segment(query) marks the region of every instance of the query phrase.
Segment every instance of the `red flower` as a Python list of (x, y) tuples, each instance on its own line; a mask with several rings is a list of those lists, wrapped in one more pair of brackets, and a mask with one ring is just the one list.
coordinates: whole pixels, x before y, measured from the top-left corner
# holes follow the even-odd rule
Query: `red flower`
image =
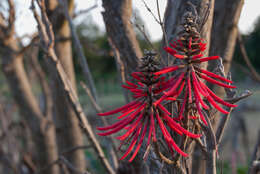
[[(202, 80), (205, 80), (211, 83), (227, 88), (237, 88), (234, 86), (225, 83), (231, 83), (233, 82), (223, 77), (208, 71), (200, 68), (200, 63), (211, 60), (219, 59), (219, 56), (215, 56), (207, 57), (203, 58), (202, 52), (206, 49), (206, 44), (202, 43), (201, 39), (191, 37), (187, 38), (181, 37), (182, 38), (170, 45), (173, 47), (166, 47), (165, 50), (170, 54), (176, 58), (180, 60), (180, 64), (175, 66), (171, 66), (164, 68), (154, 74), (156, 75), (160, 75), (175, 71), (175, 76), (171, 78), (172, 83), (171, 87), (167, 90), (161, 98), (155, 102), (155, 106), (170, 97), (177, 98), (180, 94), (178, 93), (184, 89), (183, 100), (179, 114), (179, 119), (182, 119), (187, 104), (195, 104), (196, 110), (204, 124), (207, 125), (207, 123), (204, 117), (202, 109), (209, 110), (209, 106), (207, 104), (204, 100), (206, 99), (212, 106), (224, 114), (228, 114), (228, 112), (218, 105), (220, 104), (229, 107), (235, 107), (237, 106), (226, 102), (217, 96), (204, 84)], [(176, 71), (179, 70), (179, 72)]]
[[(172, 153), (176, 150), (179, 153), (184, 156), (188, 155), (180, 149), (173, 139), (169, 131), (170, 129), (180, 135), (184, 134), (192, 138), (196, 138), (200, 137), (200, 135), (189, 132), (185, 129), (171, 117), (171, 113), (160, 103), (154, 105), (154, 101), (163, 95), (163, 91), (167, 90), (173, 84), (172, 80), (165, 81), (165, 77), (153, 74), (158, 70), (154, 64), (153, 56), (149, 56), (144, 58), (143, 57), (144, 67), (149, 67), (145, 71), (132, 73), (132, 77), (135, 79), (135, 83), (127, 81), (127, 84), (122, 86), (127, 89), (132, 93), (135, 100), (119, 108), (103, 113), (97, 114), (100, 116), (107, 116), (119, 113), (118, 119), (121, 120), (107, 127), (98, 127), (97, 129), (104, 132), (97, 134), (101, 136), (105, 136), (113, 134), (118, 132), (122, 130), (126, 130), (124, 134), (115, 138), (120, 140), (122, 145), (130, 143), (127, 149), (121, 159), (121, 160), (128, 156), (132, 150), (134, 152), (129, 160), (130, 162), (134, 159), (141, 147), (146, 136), (148, 136), (146, 146), (148, 147), (151, 143), (151, 139), (156, 142), (156, 128), (159, 124), (160, 129), (169, 148)], [(174, 97), (166, 97), (165, 100), (174, 100)]]

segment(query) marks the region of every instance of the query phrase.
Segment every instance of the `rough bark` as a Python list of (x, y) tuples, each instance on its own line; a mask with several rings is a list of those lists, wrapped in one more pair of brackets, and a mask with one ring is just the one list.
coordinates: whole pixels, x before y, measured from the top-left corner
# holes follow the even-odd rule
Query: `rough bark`
[(142, 53), (137, 40), (136, 37), (133, 27), (130, 22), (131, 17), (132, 13), (132, 0), (103, 0), (103, 6), (105, 10), (102, 14), (106, 27), (107, 33), (109, 37), (119, 52), (121, 57), (126, 65), (127, 70), (125, 71), (129, 72), (132, 70), (136, 69), (138, 62), (138, 58), (142, 58)]
[[(50, 74), (51, 76), (53, 88), (53, 94), (55, 113), (55, 119), (57, 130), (57, 137), (59, 149), (60, 152), (64, 151), (70, 148), (83, 145), (83, 138), (82, 133), (79, 126), (79, 123), (75, 115), (75, 113), (72, 107), (67, 99), (65, 92), (63, 91), (63, 87), (57, 80), (55, 74)], [(56, 41), (55, 46), (55, 51), (59, 60), (65, 71), (73, 87), (76, 92), (76, 85), (74, 69), (72, 54), (72, 49), (70, 37), (70, 30), (68, 22), (63, 14), (63, 12), (58, 4), (58, 1), (54, 0), (47, 0), (47, 6), (48, 14), (51, 20), (56, 39), (57, 40), (63, 40), (61, 41)], [(77, 150), (67, 155), (66, 158), (77, 168), (81, 171), (84, 171), (86, 166), (85, 161), (84, 150)], [(68, 0), (69, 11), (71, 15), (74, 8), (74, 0)]]
[[(130, 21), (132, 14), (132, 0), (103, 0), (102, 3), (105, 11), (102, 13), (110, 43), (114, 50), (118, 51), (119, 55), (114, 54), (118, 58), (122, 60), (123, 65), (121, 67), (124, 72), (117, 72), (121, 75), (123, 75), (122, 80), (125, 79), (127, 80), (128, 78), (127, 74), (137, 69), (138, 63), (138, 59), (142, 57), (142, 52), (138, 43), (134, 29)], [(129, 173), (129, 170), (132, 170), (133, 173), (137, 174), (141, 172), (141, 161), (137, 159), (141, 159), (142, 159), (141, 155), (139, 158), (137, 157), (130, 165), (128, 164), (126, 165), (123, 163), (120, 164), (117, 173), (123, 172), (124, 173)], [(125, 95), (126, 100), (128, 100), (128, 95)]]
[[(56, 144), (56, 139), (55, 128), (51, 121), (46, 119), (42, 113), (38, 104), (37, 100), (32, 92), (32, 87), (24, 68), (23, 59), (21, 55), (16, 54), (16, 51), (18, 51), (17, 44), (16, 40), (12, 37), (5, 41), (4, 46), (2, 51), (1, 49), (2, 65), (2, 70), (4, 73), (8, 84), (12, 94), (19, 108), (21, 115), (22, 119), (24, 119), (28, 125), (32, 133), (32, 136), (35, 144), (37, 161), (38, 167), (41, 168), (57, 159), (58, 155)], [(58, 166), (53, 166), (48, 168), (46, 172), (52, 174), (58, 174), (59, 170)]]
[[(240, 16), (241, 12), (244, 2), (244, 0), (237, 0), (230, 2), (232, 1), (224, 0), (223, 0), (216, 1), (215, 6), (213, 25), (211, 39), (210, 55), (218, 55), (222, 57), (223, 58), (223, 62), (224, 68), (226, 74), (229, 72), (236, 43), (238, 31), (238, 27), (237, 26)], [(213, 88), (215, 92), (218, 96), (222, 97), (224, 96), (224, 92), (223, 88), (217, 87), (215, 88), (214, 89), (212, 85), (211, 88)], [(218, 63), (215, 61), (211, 61), (209, 66), (208, 69), (213, 70), (215, 66)], [(215, 118), (217, 118), (214, 122), (214, 127), (216, 127), (218, 120), (219, 116), (219, 112)]]

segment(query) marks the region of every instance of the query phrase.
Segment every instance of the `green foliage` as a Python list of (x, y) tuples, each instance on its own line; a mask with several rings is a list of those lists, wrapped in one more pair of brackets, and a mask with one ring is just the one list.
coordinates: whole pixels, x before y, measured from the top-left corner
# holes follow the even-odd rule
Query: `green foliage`
[[(260, 43), (259, 45), (260, 39), (260, 16), (256, 22), (253, 31), (246, 35), (243, 35), (243, 37), (246, 49), (249, 57), (253, 65), (260, 74)], [(237, 44), (236, 49), (234, 56), (234, 60), (243, 66), (245, 65), (245, 62), (242, 57), (239, 48), (239, 47)]]

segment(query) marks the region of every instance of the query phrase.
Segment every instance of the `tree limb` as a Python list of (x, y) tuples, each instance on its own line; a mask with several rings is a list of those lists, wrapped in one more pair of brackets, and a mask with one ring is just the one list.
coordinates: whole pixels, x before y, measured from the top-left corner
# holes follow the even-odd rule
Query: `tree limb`
[(79, 102), (78, 98), (69, 80), (55, 53), (53, 46), (54, 36), (51, 25), (48, 19), (45, 9), (45, 5), (43, 0), (37, 0), (37, 3), (40, 8), (41, 12), (41, 18), (37, 13), (34, 5), (34, 1), (32, 0), (32, 4), (31, 8), (33, 12), (35, 18), (38, 24), (38, 27), (42, 44), (42, 46), (47, 56), (46, 60), (49, 66), (49, 70), (53, 73), (57, 74), (57, 78), (59, 82), (63, 87), (68, 99), (72, 106), (75, 112), (81, 126), (85, 134), (86, 134), (90, 141), (99, 158), (103, 164), (108, 173), (113, 174), (115, 174), (115, 172), (109, 163), (99, 143), (94, 134), (85, 114), (84, 113), (80, 103)]

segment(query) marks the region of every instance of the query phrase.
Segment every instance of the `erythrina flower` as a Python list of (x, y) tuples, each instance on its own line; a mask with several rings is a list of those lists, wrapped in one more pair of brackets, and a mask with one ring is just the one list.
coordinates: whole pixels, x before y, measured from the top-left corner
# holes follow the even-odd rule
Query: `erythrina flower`
[(200, 65), (201, 63), (212, 60), (219, 59), (219, 56), (203, 57), (203, 52), (206, 48), (206, 43), (203, 43), (199, 33), (197, 32), (196, 25), (194, 25), (192, 16), (186, 16), (186, 23), (183, 25), (184, 29), (178, 40), (172, 43), (167, 47), (165, 47), (165, 51), (176, 58), (180, 60), (178, 65), (166, 67), (155, 73), (155, 75), (160, 75), (175, 71), (175, 75), (170, 79), (172, 81), (172, 85), (164, 94), (161, 98), (154, 103), (155, 105), (159, 104), (166, 99), (170, 97), (176, 98), (181, 95), (179, 91), (184, 91), (182, 96), (182, 104), (179, 110), (179, 115), (178, 119), (182, 119), (184, 112), (188, 112), (189, 107), (185, 107), (189, 104), (194, 104), (196, 109), (192, 111), (198, 113), (201, 119), (206, 126), (207, 124), (203, 112), (203, 107), (206, 111), (210, 109), (208, 105), (204, 100), (206, 100), (215, 108), (224, 114), (228, 114), (228, 111), (219, 106), (219, 104), (229, 107), (236, 107), (236, 105), (231, 104), (223, 100), (212, 92), (206, 85), (203, 81), (206, 81), (216, 85), (221, 86), (225, 88), (237, 88), (229, 84), (233, 82), (223, 77), (211, 72), (201, 68)]
[[(122, 86), (131, 92), (135, 100), (119, 108), (103, 113), (97, 114), (100, 116), (107, 116), (119, 113), (118, 117), (119, 121), (107, 127), (98, 127), (97, 129), (104, 132), (97, 134), (101, 136), (105, 136), (113, 134), (125, 129), (126, 131), (122, 136), (115, 137), (121, 141), (121, 145), (130, 144), (121, 159), (121, 160), (128, 156), (135, 146), (135, 150), (129, 160), (130, 162), (134, 159), (141, 147), (146, 136), (148, 136), (147, 138), (146, 149), (151, 143), (151, 138), (155, 143), (156, 139), (156, 129), (158, 125), (171, 152), (174, 153), (174, 150), (184, 156), (188, 155), (180, 149), (173, 139), (168, 129), (173, 131), (180, 135), (186, 135), (192, 138), (197, 138), (201, 135), (191, 133), (185, 129), (171, 117), (171, 113), (161, 104), (154, 105), (154, 101), (163, 95), (163, 91), (168, 89), (172, 85), (172, 81), (166, 81), (165, 77), (161, 77), (160, 73), (155, 74), (159, 69), (154, 59), (155, 53), (148, 52), (142, 60), (141, 62), (140, 71), (132, 73), (132, 76), (135, 80), (135, 82), (126, 81), (127, 84)], [(172, 97), (166, 97), (167, 100), (176, 100)]]

